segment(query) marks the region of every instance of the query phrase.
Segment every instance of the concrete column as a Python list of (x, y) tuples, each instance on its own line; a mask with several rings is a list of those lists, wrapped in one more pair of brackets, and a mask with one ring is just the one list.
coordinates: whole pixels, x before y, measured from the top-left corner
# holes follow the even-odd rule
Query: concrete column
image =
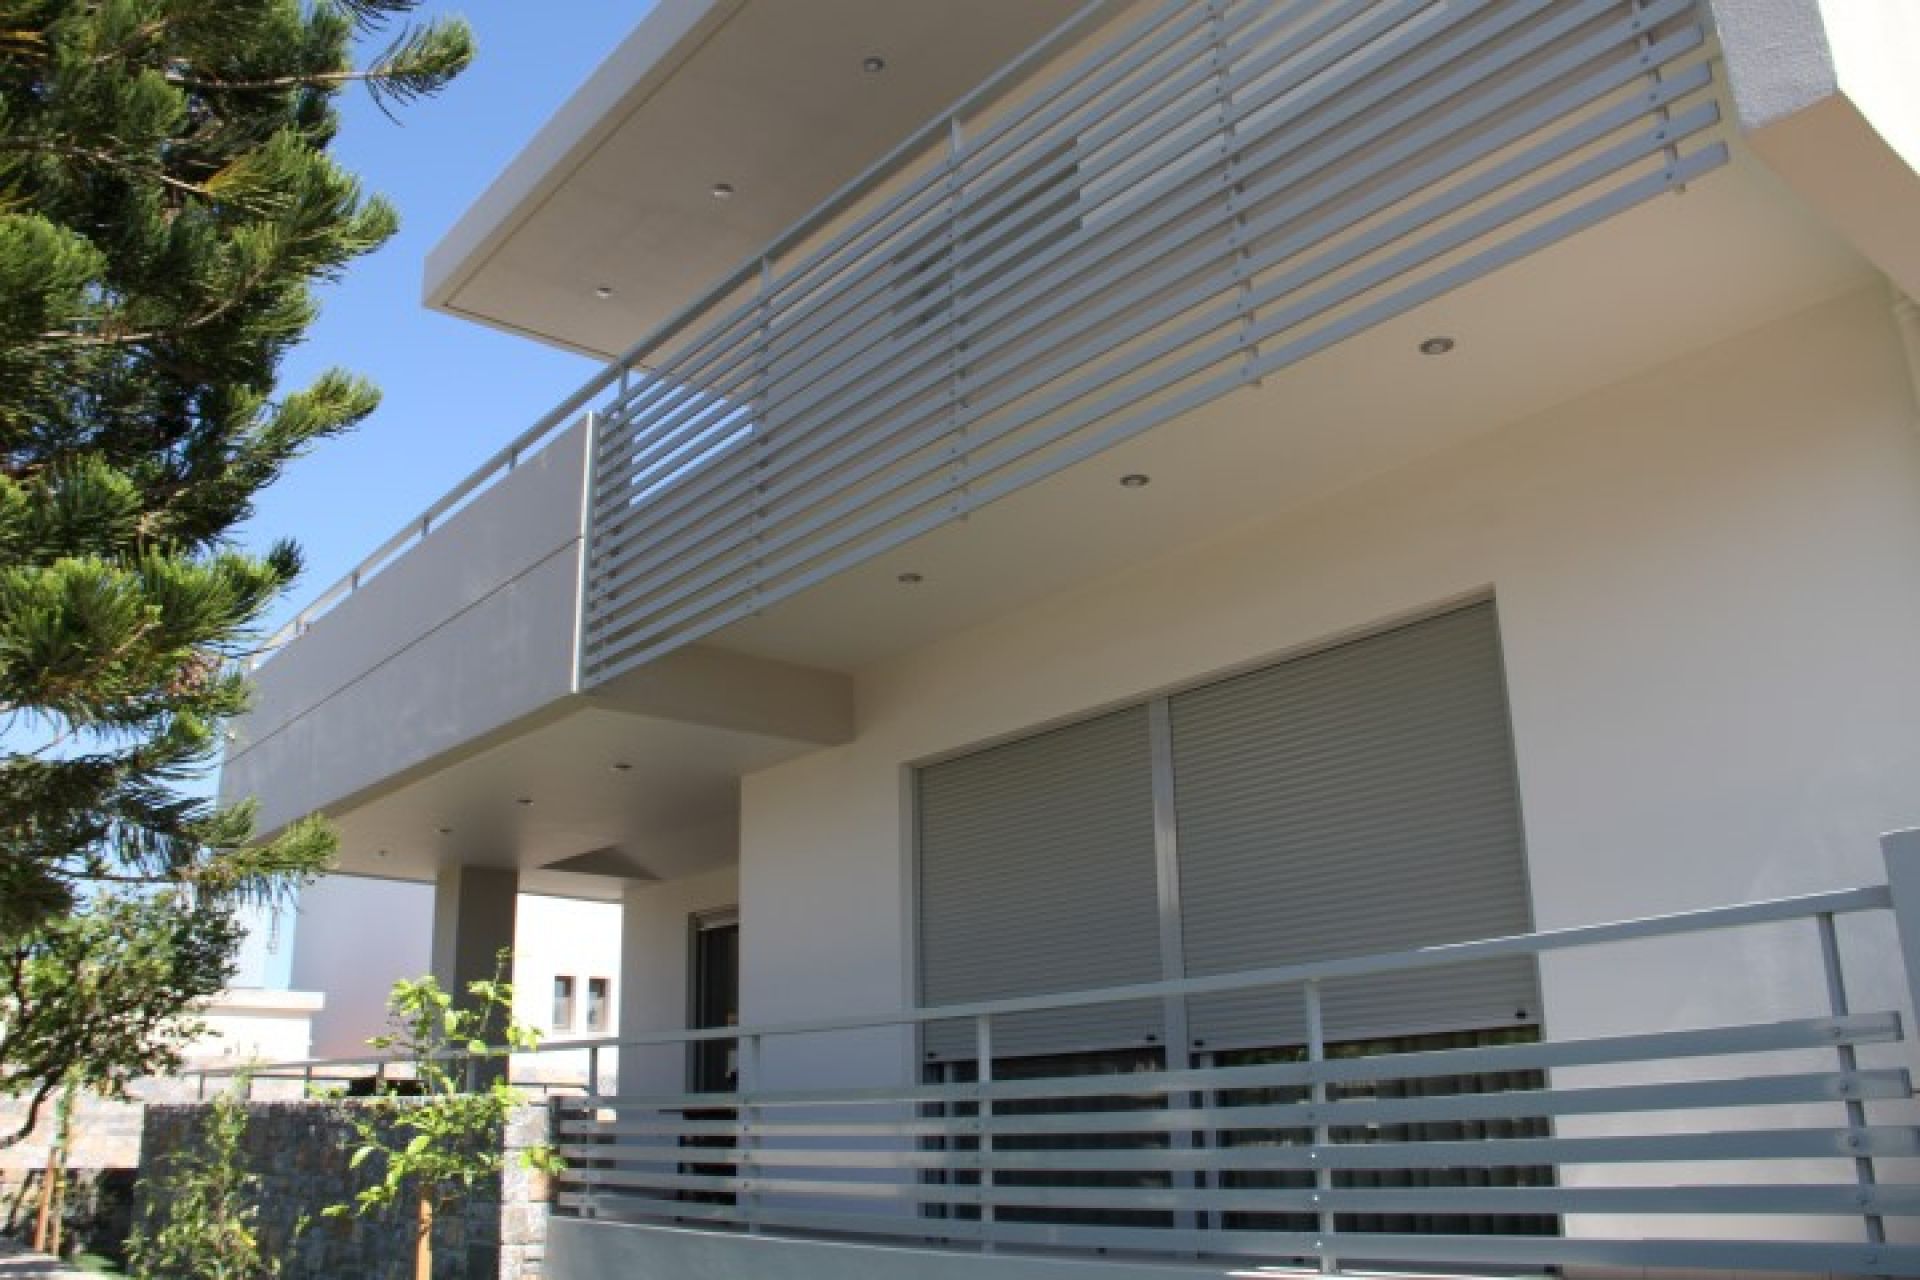
[[(518, 891), (518, 871), (475, 867), (441, 867), (436, 880), (430, 969), (442, 988), (455, 994), (456, 1007), (466, 1002), (462, 999), (470, 983), (496, 977), (499, 953), (514, 947)], [(506, 1063), (501, 1059), (495, 1070), (480, 1077), (504, 1075)], [(502, 976), (511, 982), (511, 964)]]

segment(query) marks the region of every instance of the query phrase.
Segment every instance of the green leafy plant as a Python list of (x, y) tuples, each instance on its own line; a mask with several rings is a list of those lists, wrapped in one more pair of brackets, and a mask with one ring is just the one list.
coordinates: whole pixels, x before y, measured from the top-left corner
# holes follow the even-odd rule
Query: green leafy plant
[[(325, 1208), (326, 1216), (387, 1212), (411, 1202), (416, 1217), (415, 1267), (418, 1280), (431, 1277), (433, 1221), (502, 1174), (507, 1162), (502, 1138), (511, 1112), (525, 1102), (522, 1094), (486, 1068), (504, 1053), (536, 1049), (540, 1033), (512, 1019), (513, 989), (502, 977), (510, 957), (502, 951), (495, 979), (469, 983), (464, 1001), (458, 1002), (430, 976), (396, 983), (389, 998), (389, 1033), (368, 1041), (376, 1050), (397, 1055), (411, 1066), (416, 1096), (401, 1097), (389, 1092), (355, 1108), (353, 1122), (358, 1141), (349, 1161), (353, 1169), (373, 1164), (378, 1174), (348, 1203)], [(519, 1153), (524, 1166), (553, 1175), (563, 1167), (556, 1151), (543, 1146)]]
[(177, 1070), (184, 1049), (206, 1029), (197, 1016), (203, 1001), (225, 987), (243, 931), (231, 907), (188, 889), (98, 895), (68, 914), (53, 917), (16, 936), (0, 935), (0, 1095), (25, 1097), (22, 1121), (14, 1131), (0, 1135), (0, 1150), (30, 1135), (47, 1100), (63, 1089), (75, 1088), (108, 1098), (123, 1098), (131, 1081)]
[[(127, 1249), (132, 1276), (139, 1280), (268, 1280), (281, 1274), (281, 1260), (266, 1250), (260, 1234), (260, 1178), (246, 1168), (244, 1149), (248, 1115), (244, 1097), (248, 1082), (243, 1078), (210, 1106), (199, 1146), (169, 1156), (150, 1184), (141, 1187), (148, 1217), (130, 1234)], [(305, 1227), (304, 1219), (294, 1227), (296, 1237)]]

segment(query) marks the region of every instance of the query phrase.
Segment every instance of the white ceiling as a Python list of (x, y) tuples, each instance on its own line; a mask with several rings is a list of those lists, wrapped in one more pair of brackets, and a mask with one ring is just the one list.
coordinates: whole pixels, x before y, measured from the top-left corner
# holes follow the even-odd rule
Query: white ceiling
[[(662, 0), (487, 191), (428, 258), (425, 291), (429, 306), (590, 354), (614, 356), (730, 272), (912, 133), (1081, 9), (1084, 0)], [(736, 194), (722, 203), (711, 194), (716, 183), (730, 184)], [(862, 69), (869, 55), (886, 61), (879, 75)], [(614, 291), (604, 302), (594, 292), (603, 285)]]
[[(348, 873), (430, 881), (440, 866), (454, 863), (520, 870), (524, 892), (617, 900), (623, 879), (670, 879), (725, 864), (737, 855), (737, 778), (807, 749), (791, 741), (646, 717), (587, 706), (333, 816), (340, 839), (339, 867)], [(577, 859), (608, 875), (542, 869)]]

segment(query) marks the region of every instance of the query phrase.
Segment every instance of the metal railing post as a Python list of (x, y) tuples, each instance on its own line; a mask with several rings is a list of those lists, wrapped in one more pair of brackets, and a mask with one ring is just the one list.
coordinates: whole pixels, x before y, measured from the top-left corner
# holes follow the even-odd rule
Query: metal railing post
[[(1330, 1240), (1336, 1224), (1333, 1213), (1324, 1207), (1324, 1198), (1332, 1185), (1331, 1172), (1323, 1163), (1314, 1169), (1315, 1202), (1320, 1205), (1317, 1224), (1320, 1271), (1330, 1274), (1337, 1270), (1337, 1261), (1330, 1249)], [(1309, 1063), (1317, 1065), (1325, 1062), (1325, 1041), (1320, 987), (1317, 980), (1308, 980), (1303, 986)], [(1317, 1068), (1313, 1073), (1310, 1096), (1314, 1107), (1313, 1145), (1311, 1159), (1319, 1161), (1330, 1137), (1322, 1106), (1327, 1100), (1326, 1084)]]
[(754, 480), (750, 514), (752, 555), (748, 567), (755, 599), (762, 582), (763, 557), (761, 547), (767, 516), (767, 504), (764, 497), (771, 448), (768, 385), (771, 374), (771, 334), (773, 267), (770, 255), (760, 258), (756, 302), (755, 345), (750, 377), (752, 381), (749, 396), (749, 445), (754, 457)]
[(601, 1095), (600, 1083), (600, 1046), (596, 1044), (588, 1048), (588, 1065), (586, 1091), (590, 1097), (597, 1097)]
[(760, 1084), (762, 1042), (759, 1033), (749, 1033), (738, 1037), (737, 1046), (739, 1057), (737, 1084), (740, 1122), (738, 1149), (740, 1162), (736, 1167), (740, 1182), (740, 1204), (750, 1234), (760, 1234), (759, 1197), (754, 1188), (760, 1167), (751, 1154), (759, 1143), (755, 1130), (758, 1115), (750, 1100)]
[(979, 1014), (975, 1019), (976, 1059), (976, 1102), (979, 1210), (982, 1251), (989, 1253), (996, 1251), (991, 1231), (995, 1216), (992, 1192), (994, 1177), (992, 1166), (993, 1138), (991, 1130), (992, 1104), (988, 1090), (993, 1081), (993, 1046), (990, 1014)]
[(966, 135), (962, 118), (956, 113), (948, 120), (946, 261), (946, 334), (949, 361), (948, 398), (950, 507), (954, 514), (964, 517), (967, 512), (967, 490), (970, 459), (967, 447), (968, 417), (968, 379), (966, 331), (960, 315), (965, 296), (961, 286), (961, 261), (966, 241), (964, 218)]
[[(1850, 1012), (1833, 913), (1822, 913), (1815, 917), (1831, 1014), (1836, 1018), (1845, 1018)], [(1860, 1143), (1867, 1121), (1864, 1104), (1852, 1079), (1857, 1067), (1857, 1056), (1853, 1044), (1840, 1044), (1836, 1049), (1839, 1067), (1846, 1077), (1841, 1086), (1850, 1144)], [(1853, 1159), (1867, 1241), (1874, 1244), (1885, 1243), (1884, 1218), (1877, 1212), (1876, 1171), (1872, 1157), (1862, 1154)]]
[(1909, 998), (1914, 1007), (1920, 1008), (1920, 828), (1886, 833), (1881, 838), (1881, 846), (1906, 978)]

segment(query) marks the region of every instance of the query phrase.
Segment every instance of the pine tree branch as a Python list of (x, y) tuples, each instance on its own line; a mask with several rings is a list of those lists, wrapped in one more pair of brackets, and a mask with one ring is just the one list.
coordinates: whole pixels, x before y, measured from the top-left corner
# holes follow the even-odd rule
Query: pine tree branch
[(184, 881), (191, 881), (192, 876), (139, 875), (110, 873), (98, 871), (75, 871), (69, 873), (73, 879), (88, 882), (148, 887), (177, 886)]
[(248, 80), (226, 80), (183, 74), (177, 71), (166, 71), (165, 77), (169, 83), (194, 92), (256, 92), (279, 91), (300, 88), (330, 88), (385, 78), (387, 73), (377, 69), (332, 72), (312, 72)]
[(211, 198), (207, 188), (172, 176), (159, 169), (132, 164), (108, 152), (40, 139), (22, 138), (0, 138), (0, 149), (62, 156), (71, 159), (83, 160), (128, 173), (138, 178), (152, 181), (173, 190), (203, 198)]
[(133, 346), (196, 331), (220, 320), (247, 301), (255, 288), (277, 270), (278, 264), (263, 264), (259, 270), (249, 273), (231, 293), (210, 309), (165, 329), (138, 330), (125, 333), (91, 333), (75, 330), (59, 330), (44, 332), (35, 336), (34, 342), (39, 345), (101, 348)]

